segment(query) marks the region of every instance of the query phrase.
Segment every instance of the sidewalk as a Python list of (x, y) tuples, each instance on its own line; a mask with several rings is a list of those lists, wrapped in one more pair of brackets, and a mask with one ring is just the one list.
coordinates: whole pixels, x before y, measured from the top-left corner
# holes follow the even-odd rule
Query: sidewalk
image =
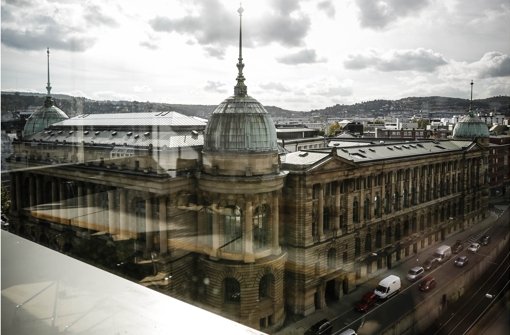
[(463, 241), (467, 241), (469, 236), (476, 234), (476, 237), (469, 240), (475, 240), (485, 232), (503, 213), (509, 206), (508, 204), (500, 204), (491, 206), (490, 210), (488, 211), (489, 215), (480, 223), (447, 237), (445, 240), (420, 251), (416, 258), (412, 257), (381, 273), (377, 276), (360, 285), (347, 295), (341, 297), (339, 301), (330, 304), (325, 308), (316, 311), (312, 314), (297, 321), (283, 328), (274, 334), (283, 335), (287, 335), (302, 334), (314, 324), (319, 321), (325, 318), (331, 320), (335, 319), (342, 314), (353, 309), (354, 305), (360, 300), (363, 294), (375, 288), (381, 279), (390, 274), (394, 274), (404, 279), (407, 272), (411, 267), (422, 264), (426, 258), (433, 254), (434, 250), (443, 243), (452, 245), (458, 239)]

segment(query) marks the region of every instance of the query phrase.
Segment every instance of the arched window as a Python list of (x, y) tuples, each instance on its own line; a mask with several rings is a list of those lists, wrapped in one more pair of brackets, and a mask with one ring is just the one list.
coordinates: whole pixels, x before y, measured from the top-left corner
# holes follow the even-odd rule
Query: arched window
[(259, 283), (259, 300), (266, 298), (272, 298), (273, 294), (272, 293), (272, 288), (274, 284), (274, 278), (272, 274), (265, 274), (261, 279)]
[(391, 244), (392, 238), (392, 232), (391, 225), (387, 225), (389, 226), (386, 229), (386, 244)]
[(381, 217), (381, 200), (379, 195), (377, 193), (374, 199), (375, 204), (374, 213), (376, 217)]
[(364, 220), (370, 220), (370, 199), (367, 197), (366, 196), (364, 203)]
[(369, 252), (372, 251), (372, 240), (370, 232), (365, 236), (365, 252)]
[(223, 283), (224, 293), (224, 302), (227, 303), (239, 304), (241, 295), (239, 282), (236, 279), (232, 278), (225, 278)]
[(376, 235), (375, 246), (377, 248), (381, 248), (382, 246), (382, 233), (381, 229), (379, 229), (376, 231)]
[(332, 270), (336, 268), (337, 259), (336, 254), (336, 249), (332, 248), (328, 250), (327, 259), (327, 263), (328, 269)]
[(397, 223), (395, 226), (395, 241), (399, 241), (401, 238), (401, 230), (400, 223)]
[(361, 240), (358, 235), (355, 239), (355, 257), (359, 257), (361, 253)]
[(262, 249), (268, 246), (269, 238), (269, 205), (264, 204), (257, 207), (254, 212), (253, 217), (253, 229), (254, 249)]
[(353, 211), (353, 222), (355, 223), (359, 223), (359, 204), (357, 199), (355, 198), (353, 202), (353, 207), (352, 205)]
[(223, 221), (223, 245), (219, 248), (224, 248), (224, 250), (231, 252), (242, 252), (242, 238), (241, 215), (241, 209), (237, 206), (228, 206), (223, 208), (222, 207)]

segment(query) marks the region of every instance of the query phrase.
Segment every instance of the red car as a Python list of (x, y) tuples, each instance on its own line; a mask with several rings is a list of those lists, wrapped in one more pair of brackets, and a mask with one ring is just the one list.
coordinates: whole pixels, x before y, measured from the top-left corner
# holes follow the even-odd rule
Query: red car
[(419, 287), (420, 291), (426, 292), (432, 289), (436, 286), (436, 282), (434, 278), (432, 277), (427, 277), (421, 281)]
[(360, 302), (357, 303), (355, 307), (357, 311), (362, 312), (367, 312), (368, 310), (374, 306), (378, 299), (378, 296), (372, 291), (371, 291), (364, 294)]

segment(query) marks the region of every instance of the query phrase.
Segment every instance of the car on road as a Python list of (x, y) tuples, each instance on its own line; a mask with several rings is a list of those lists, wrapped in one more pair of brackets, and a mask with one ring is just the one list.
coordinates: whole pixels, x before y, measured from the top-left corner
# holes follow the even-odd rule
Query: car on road
[(422, 277), (425, 271), (423, 267), (419, 266), (415, 266), (409, 270), (407, 276), (406, 276), (408, 280), (413, 281), (414, 281)]
[(420, 282), (419, 286), (419, 290), (425, 292), (426, 292), (436, 287), (436, 282), (434, 278), (432, 277), (426, 277)]
[(463, 250), (463, 245), (461, 240), (457, 240), (452, 247), (452, 251), (455, 255), (456, 254)]
[(466, 249), (469, 251), (475, 253), (480, 249), (480, 244), (478, 243), (471, 243), (471, 245)]
[(480, 243), (478, 244), (485, 246), (489, 244), (490, 242), (490, 237), (489, 235), (485, 235), (481, 237), (478, 242)]
[(322, 319), (310, 327), (305, 333), (305, 335), (330, 335), (332, 332), (332, 325), (329, 321), (328, 319)]
[(355, 305), (355, 309), (360, 312), (366, 312), (371, 308), (374, 306), (378, 299), (378, 296), (372, 291), (371, 291), (364, 294), (359, 302)]
[(439, 265), (439, 261), (436, 257), (430, 256), (432, 257), (427, 258), (423, 264), (422, 266), (426, 271), (431, 270), (438, 266)]
[(455, 266), (460, 267), (461, 267), (465, 266), (468, 262), (469, 260), (467, 256), (460, 256), (456, 258), (454, 262)]

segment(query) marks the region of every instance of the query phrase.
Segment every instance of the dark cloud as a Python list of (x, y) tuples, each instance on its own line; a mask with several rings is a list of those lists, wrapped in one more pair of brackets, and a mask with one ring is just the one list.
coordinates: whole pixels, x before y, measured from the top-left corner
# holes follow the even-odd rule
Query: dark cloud
[(428, 49), (419, 48), (412, 50), (394, 50), (384, 54), (380, 54), (374, 51), (368, 54), (363, 54), (349, 55), (347, 59), (344, 63), (345, 68), (353, 70), (371, 68), (384, 72), (399, 71), (408, 71), (431, 72), (435, 71), (437, 67), (447, 64), (447, 62), (441, 54), (432, 51)]
[(479, 68), (479, 77), (483, 78), (494, 77), (503, 77), (510, 76), (510, 56), (502, 53), (492, 51), (494, 52), (488, 52), (484, 54), (478, 63), (474, 66)]
[(272, 82), (267, 82), (269, 83), (261, 84), (260, 87), (261, 88), (265, 90), (268, 90), (282, 92), (289, 92), (290, 90), (284, 85), (280, 83)]
[(204, 90), (211, 92), (223, 93), (227, 93), (227, 91), (225, 87), (225, 84), (220, 82), (214, 81), (207, 81), (206, 86), (205, 84)]
[(102, 12), (100, 7), (95, 5), (92, 5), (85, 8), (84, 19), (91, 25), (103, 25), (111, 27), (115, 27), (118, 26), (118, 22), (114, 19), (112, 17), (108, 16), (103, 13)]
[(332, 1), (326, 0), (327, 1), (322, 1), (317, 4), (317, 7), (318, 9), (323, 11), (328, 17), (333, 18), (335, 17), (336, 13), (336, 11)]
[(140, 45), (144, 47), (152, 50), (156, 50), (158, 49), (158, 45), (149, 41), (143, 41), (139, 43), (141, 44)]
[(360, 9), (359, 16), (362, 27), (377, 29), (385, 28), (386, 26), (402, 17), (412, 16), (412, 15), (417, 13), (429, 4), (430, 0), (381, 0), (377, 1), (373, 0), (356, 0), (356, 3)]
[[(161, 32), (175, 33), (192, 36), (197, 43), (205, 47), (208, 54), (214, 57), (222, 58), (226, 48), (237, 44), (238, 36), (238, 17), (230, 8), (226, 8), (216, 0), (210, 0), (197, 3), (197, 14), (178, 18), (171, 18), (160, 16), (150, 19), (149, 24), (154, 31)], [(257, 20), (244, 15), (242, 19), (250, 22), (243, 27), (244, 37), (243, 46), (261, 46), (273, 43), (277, 43), (287, 46), (303, 46), (303, 40), (311, 26), (310, 18), (299, 11), (299, 2), (294, 0), (279, 0), (274, 3), (273, 10)]]
[(279, 62), (290, 65), (303, 64), (307, 64), (314, 63), (323, 62), (323, 60), (318, 59), (315, 50), (311, 49), (304, 49), (295, 53), (284, 56), (277, 59)]
[(91, 47), (95, 43), (94, 39), (77, 35), (67, 34), (56, 27), (50, 26), (42, 31), (34, 30), (30, 30), (20, 31), (8, 28), (1, 28), (1, 40), (3, 45), (22, 50), (40, 50), (49, 47), (53, 49), (58, 49), (76, 52), (85, 50)]

